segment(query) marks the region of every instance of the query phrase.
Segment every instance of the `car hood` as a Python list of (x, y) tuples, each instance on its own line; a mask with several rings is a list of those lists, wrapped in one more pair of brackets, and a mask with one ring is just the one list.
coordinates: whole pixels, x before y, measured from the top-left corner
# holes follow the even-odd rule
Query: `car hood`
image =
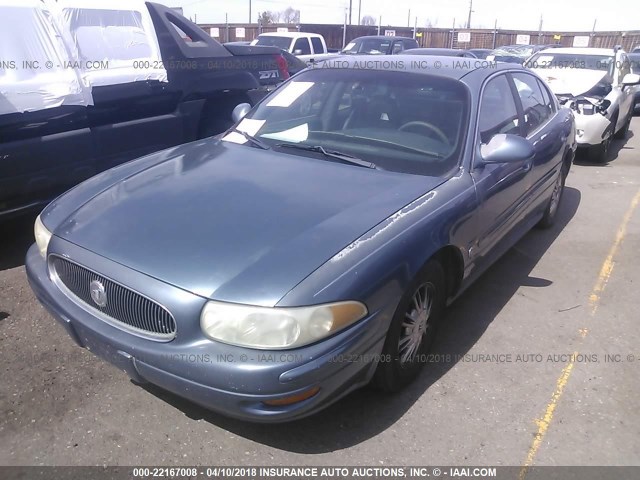
[(273, 306), (290, 290), (339, 251), (380, 222), (442, 182), (439, 178), (401, 174), (346, 165), (322, 159), (264, 150), (225, 142), (203, 142), (181, 150), (174, 157), (158, 153), (160, 160), (118, 182), (97, 192), (54, 229), (54, 234), (104, 257), (196, 294), (216, 300), (267, 306)]
[(608, 81), (608, 73), (604, 71), (598, 70), (563, 68), (546, 68), (542, 69), (531, 69), (546, 81), (554, 94), (559, 95), (567, 95), (578, 96), (587, 92), (602, 81)]

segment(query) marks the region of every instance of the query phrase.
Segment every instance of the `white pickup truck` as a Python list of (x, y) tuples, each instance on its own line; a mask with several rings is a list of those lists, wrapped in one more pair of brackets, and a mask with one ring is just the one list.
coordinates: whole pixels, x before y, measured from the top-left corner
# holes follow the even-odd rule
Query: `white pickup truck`
[(268, 46), (274, 46), (287, 51), (295, 55), (302, 60), (309, 64), (326, 59), (335, 55), (335, 53), (329, 53), (323, 36), (319, 34), (303, 32), (272, 32), (261, 34), (251, 42), (251, 45)]

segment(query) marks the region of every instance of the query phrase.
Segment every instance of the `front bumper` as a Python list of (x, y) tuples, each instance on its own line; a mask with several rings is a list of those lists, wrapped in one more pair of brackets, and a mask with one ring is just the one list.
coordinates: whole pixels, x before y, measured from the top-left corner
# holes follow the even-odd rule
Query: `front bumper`
[[(61, 291), (50, 277), (47, 265), (34, 244), (27, 253), (26, 264), (28, 280), (38, 299), (63, 326), (76, 343), (125, 371), (135, 383), (150, 383), (224, 415), (256, 422), (283, 422), (297, 419), (317, 412), (353, 390), (368, 383), (374, 373), (378, 356), (382, 349), (386, 324), (383, 313), (374, 313), (350, 328), (322, 342), (298, 349), (285, 351), (261, 351), (236, 347), (208, 340), (199, 331), (199, 314), (186, 323), (182, 314), (175, 315), (179, 330), (174, 340), (164, 343), (137, 336), (104, 322)], [(126, 281), (139, 285), (143, 283), (156, 292), (161, 289), (178, 291), (164, 304), (172, 310), (181, 309), (188, 316), (200, 311), (206, 300), (164, 284), (129, 269)], [(111, 276), (124, 268), (75, 246), (71, 258), (84, 266), (100, 264), (99, 274)], [(306, 400), (288, 406), (270, 406), (262, 403), (267, 400), (276, 400), (307, 391), (318, 386), (319, 392)], [(53, 236), (52, 243), (59, 252), (65, 241)], [(96, 262), (89, 263), (91, 256)]]
[(600, 113), (596, 113), (589, 115), (584, 115), (574, 111), (576, 122), (576, 139), (579, 146), (590, 146), (599, 144), (611, 134), (611, 120)]

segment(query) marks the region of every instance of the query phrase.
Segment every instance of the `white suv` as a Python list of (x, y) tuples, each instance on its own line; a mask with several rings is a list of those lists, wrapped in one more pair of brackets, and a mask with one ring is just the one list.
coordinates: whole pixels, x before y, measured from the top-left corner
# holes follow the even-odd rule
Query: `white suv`
[(606, 162), (611, 138), (625, 138), (633, 114), (634, 104), (634, 92), (631, 87), (640, 83), (640, 75), (631, 73), (629, 60), (626, 53), (620, 48), (611, 49), (595, 48), (555, 48), (541, 51), (530, 58), (524, 65), (538, 73), (548, 84), (562, 105), (573, 109), (576, 118), (577, 140), (579, 147), (588, 148), (589, 161), (601, 163)]

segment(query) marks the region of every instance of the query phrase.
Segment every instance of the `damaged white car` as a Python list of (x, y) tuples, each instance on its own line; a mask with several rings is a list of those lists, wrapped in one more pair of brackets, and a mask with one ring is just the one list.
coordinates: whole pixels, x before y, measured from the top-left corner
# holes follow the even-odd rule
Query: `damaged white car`
[(640, 75), (631, 73), (629, 57), (622, 49), (586, 48), (555, 48), (541, 51), (527, 60), (526, 66), (535, 71), (546, 81), (562, 105), (573, 109), (576, 118), (577, 140), (579, 146), (588, 149), (589, 161), (602, 163), (607, 161), (609, 148), (612, 138), (625, 138), (634, 110), (634, 92), (631, 86), (640, 84)]

